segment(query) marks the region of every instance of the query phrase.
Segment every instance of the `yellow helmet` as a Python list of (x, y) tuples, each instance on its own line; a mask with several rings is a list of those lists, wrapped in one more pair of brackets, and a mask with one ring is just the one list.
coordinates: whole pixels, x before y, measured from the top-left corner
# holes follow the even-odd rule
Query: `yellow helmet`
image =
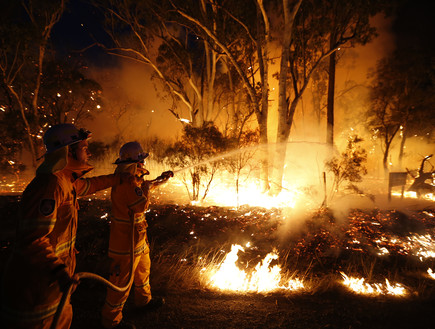
[(115, 164), (119, 164), (134, 163), (142, 162), (144, 159), (148, 157), (149, 153), (147, 153), (143, 152), (143, 150), (141, 146), (138, 142), (128, 142), (121, 147), (119, 153), (119, 157), (115, 162)]
[(51, 153), (63, 147), (74, 144), (86, 139), (90, 138), (91, 134), (90, 132), (84, 129), (80, 129), (76, 128), (73, 124), (68, 124), (58, 124), (51, 127), (46, 131), (43, 137), (43, 141), (46, 149), (46, 154)]

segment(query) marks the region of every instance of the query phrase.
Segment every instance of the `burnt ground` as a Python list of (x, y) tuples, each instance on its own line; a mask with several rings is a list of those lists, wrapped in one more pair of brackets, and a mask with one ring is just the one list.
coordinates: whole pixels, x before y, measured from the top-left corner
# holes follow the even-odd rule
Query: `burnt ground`
[[(143, 312), (134, 311), (132, 298), (127, 302), (124, 313), (125, 318), (135, 323), (138, 328), (335, 328), (435, 328), (435, 282), (421, 274), (429, 267), (435, 268), (433, 260), (423, 264), (417, 258), (406, 255), (396, 246), (397, 252), (385, 258), (379, 258), (368, 254), (372, 251), (377, 234), (384, 233), (388, 236), (404, 237), (411, 231), (423, 234), (434, 231), (435, 223), (431, 218), (435, 210), (426, 208), (412, 213), (391, 212), (387, 213), (378, 210), (353, 212), (349, 216), (348, 223), (339, 225), (326, 210), (318, 211), (303, 224), (305, 228), (290, 236), (278, 234), (280, 227), (284, 226), (279, 210), (269, 210), (245, 208), (237, 211), (226, 208), (212, 207), (205, 208), (173, 205), (154, 205), (147, 214), (152, 254), (151, 284), (154, 294), (165, 298), (166, 304), (158, 310)], [(274, 245), (282, 256), (287, 253), (287, 269), (292, 272), (305, 273), (309, 267), (308, 280), (321, 282), (316, 289), (297, 293), (243, 294), (213, 291), (199, 284), (192, 283), (191, 272), (181, 271), (195, 264), (194, 256), (205, 255), (211, 250), (217, 250), (222, 247), (228, 251), (231, 243), (243, 243), (249, 240), (256, 246), (245, 256), (251, 259), (262, 258)], [(110, 212), (110, 202), (96, 199), (81, 201), (80, 220), (77, 242), (77, 271), (93, 272), (107, 277), (108, 259), (106, 255), (110, 223), (105, 215)], [(352, 294), (334, 280), (340, 270), (368, 273), (379, 273), (380, 277), (396, 278), (410, 288), (411, 292), (407, 297), (370, 297)], [(99, 328), (99, 314), (104, 301), (105, 289), (102, 284), (84, 279), (71, 297), (74, 310), (73, 329)], [(13, 245), (14, 220), (18, 205), (18, 196), (0, 197), (0, 250), (1, 272)], [(355, 239), (365, 240), (367, 248), (356, 247), (350, 242)], [(376, 221), (376, 225), (368, 225)]]

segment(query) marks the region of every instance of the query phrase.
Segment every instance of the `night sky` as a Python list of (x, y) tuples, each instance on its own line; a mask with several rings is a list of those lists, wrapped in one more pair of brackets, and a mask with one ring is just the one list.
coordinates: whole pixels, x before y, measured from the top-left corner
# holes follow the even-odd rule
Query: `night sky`
[[(90, 65), (101, 66), (107, 66), (114, 65), (116, 61), (112, 56), (105, 54), (103, 50), (96, 46), (91, 47), (84, 52), (79, 51), (91, 46), (97, 40), (110, 45), (110, 37), (104, 32), (102, 14), (94, 7), (85, 1), (79, 0), (73, 0), (68, 3), (68, 7), (61, 20), (55, 27), (52, 34), (52, 40), (56, 48), (62, 56), (72, 55), (73, 56), (78, 55), (85, 56)], [(396, 12), (392, 26), (392, 31), (396, 37), (395, 43), (398, 48), (430, 49), (435, 51), (435, 21), (434, 17), (435, 9), (435, 1), (421, 0), (399, 1), (402, 3)]]
[(55, 48), (59, 53), (60, 56), (68, 56), (77, 57), (75, 56), (85, 57), (89, 65), (106, 67), (116, 64), (116, 59), (112, 56), (106, 54), (100, 47), (93, 45), (96, 41), (101, 42), (106, 44), (110, 44), (110, 38), (105, 32), (103, 26), (103, 17), (100, 11), (85, 1), (77, 0), (73, 0), (68, 3), (67, 9), (58, 24), (53, 28), (52, 39)]

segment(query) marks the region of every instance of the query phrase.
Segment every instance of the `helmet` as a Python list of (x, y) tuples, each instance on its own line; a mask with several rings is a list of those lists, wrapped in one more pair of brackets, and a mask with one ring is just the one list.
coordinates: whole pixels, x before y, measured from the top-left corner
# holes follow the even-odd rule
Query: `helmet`
[(119, 157), (115, 162), (115, 164), (130, 163), (137, 163), (142, 161), (146, 158), (147, 158), (149, 154), (148, 153), (144, 153), (142, 148), (140, 144), (137, 142), (128, 142), (121, 147), (119, 153)]
[(43, 137), (43, 141), (46, 148), (46, 155), (61, 148), (70, 145), (74, 144), (86, 139), (90, 138), (91, 134), (90, 132), (84, 129), (80, 129), (76, 128), (73, 124), (58, 124), (49, 128), (46, 132)]

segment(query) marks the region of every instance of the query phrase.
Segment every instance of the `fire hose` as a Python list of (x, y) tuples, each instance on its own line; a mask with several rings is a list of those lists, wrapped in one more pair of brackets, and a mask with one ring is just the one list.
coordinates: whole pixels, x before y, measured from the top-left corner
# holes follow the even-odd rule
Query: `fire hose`
[[(115, 291), (121, 292), (125, 292), (130, 287), (132, 283), (134, 278), (133, 274), (134, 260), (134, 234), (135, 222), (134, 213), (130, 212), (131, 230), (130, 258), (131, 263), (128, 283), (122, 287), (117, 286), (101, 276), (94, 273), (86, 272), (80, 272), (75, 274), (74, 278), (78, 280), (85, 279), (90, 279), (98, 281), (104, 284), (111, 289)], [(60, 301), (53, 319), (50, 329), (56, 329), (57, 327), (60, 316), (69, 297), (71, 296), (73, 287), (80, 283), (71, 282), (66, 290), (63, 294)], [(155, 179), (148, 182), (155, 183), (159, 183), (165, 181), (165, 176), (173, 177), (173, 172), (166, 172), (166, 175), (161, 175)]]
[[(132, 213), (130, 214), (131, 228), (131, 233), (130, 256), (131, 264), (128, 283), (125, 286), (121, 287), (115, 285), (106, 279), (94, 273), (86, 272), (80, 272), (75, 274), (74, 278), (79, 280), (84, 279), (90, 279), (98, 281), (104, 284), (113, 290), (120, 292), (125, 292), (130, 287), (132, 283), (134, 278), (133, 274), (134, 258), (134, 214)], [(60, 316), (68, 299), (72, 293), (73, 286), (79, 284), (75, 282), (71, 282), (66, 290), (63, 294), (52, 322), (50, 329), (56, 329), (57, 327)]]

